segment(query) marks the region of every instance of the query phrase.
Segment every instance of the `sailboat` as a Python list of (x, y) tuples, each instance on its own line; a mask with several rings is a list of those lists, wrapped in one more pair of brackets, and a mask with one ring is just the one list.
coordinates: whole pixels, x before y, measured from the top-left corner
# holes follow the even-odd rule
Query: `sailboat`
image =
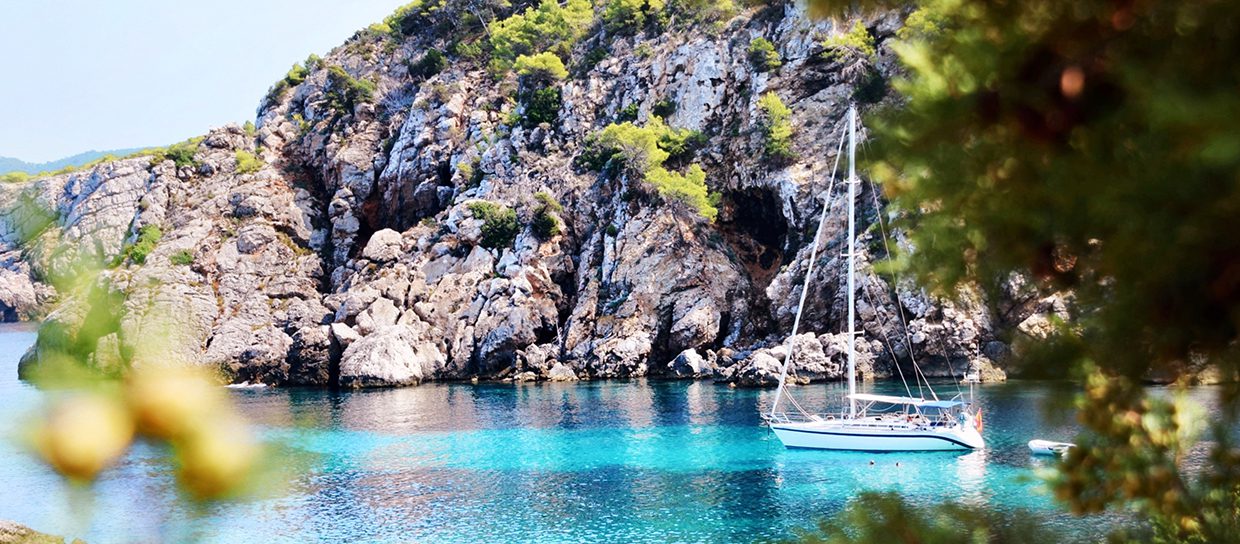
[[(927, 381), (931, 398), (914, 397), (906, 386), (909, 396), (895, 396), (858, 393), (856, 389), (856, 348), (855, 299), (856, 187), (859, 182), (855, 169), (856, 133), (856, 107), (850, 104), (848, 115), (848, 248), (847, 252), (848, 356), (847, 366), (848, 376), (847, 410), (839, 414), (824, 415), (807, 413), (786, 391), (787, 374), (794, 357), (791, 343), (784, 361), (774, 402), (765, 418), (770, 428), (786, 447), (834, 450), (887, 451), (975, 450), (984, 448), (981, 412), (973, 409), (971, 386), (968, 401), (959, 393), (951, 400), (940, 400)], [(829, 199), (824, 205), (791, 335), (797, 335), (819, 245), (819, 239), (829, 207)], [(780, 402), (785, 395), (796, 411), (791, 413), (780, 411)], [(836, 168), (841, 153), (836, 152)]]

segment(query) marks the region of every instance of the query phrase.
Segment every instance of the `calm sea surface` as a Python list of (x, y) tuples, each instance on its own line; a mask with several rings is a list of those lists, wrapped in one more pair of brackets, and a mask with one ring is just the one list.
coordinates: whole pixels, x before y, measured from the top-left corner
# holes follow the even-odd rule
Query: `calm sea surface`
[[(737, 390), (708, 383), (642, 381), (523, 385), (436, 385), (380, 391), (258, 390), (232, 391), (235, 401), (268, 438), (290, 452), (279, 459), (289, 472), (282, 489), (260, 499), (198, 506), (180, 497), (162, 449), (140, 444), (90, 488), (71, 487), (19, 447), (14, 438), (24, 420), (44, 402), (44, 394), (16, 379), (16, 361), (35, 337), (28, 329), (0, 328), (0, 516), (46, 532), (82, 538), (89, 542), (746, 542), (786, 539), (839, 511), (861, 490), (895, 490), (925, 505), (954, 500), (1036, 518), (1042, 523), (1062, 528), (1081, 541), (1097, 541), (1111, 525), (1128, 519), (1118, 514), (1080, 520), (1061, 512), (1033, 473), (1051, 461), (1031, 458), (1025, 445), (1030, 438), (1069, 439), (1075, 431), (1068, 415), (1047, 415), (1040, 405), (1065, 384), (1020, 381), (977, 388), (989, 449), (970, 453), (874, 454), (787, 450), (759, 423), (758, 413), (774, 399), (771, 391)], [(798, 400), (821, 406), (824, 398), (839, 398), (840, 384), (798, 388)], [(903, 393), (899, 383), (866, 385), (872, 392)], [(1192, 392), (1209, 399), (1208, 388)]]

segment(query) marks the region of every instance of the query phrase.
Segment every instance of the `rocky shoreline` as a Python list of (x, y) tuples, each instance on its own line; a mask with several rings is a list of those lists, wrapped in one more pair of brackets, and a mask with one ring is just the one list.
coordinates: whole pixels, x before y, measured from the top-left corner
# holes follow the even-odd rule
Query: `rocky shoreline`
[[(22, 525), (8, 521), (0, 520), (0, 544), (64, 544), (67, 540), (64, 538), (38, 532)], [(80, 544), (84, 541), (77, 539), (70, 541), (73, 544)]]
[[(654, 377), (707, 379), (747, 386), (770, 386), (777, 379), (814, 232), (841, 116), (858, 91), (823, 54), (822, 39), (848, 28), (843, 22), (813, 21), (794, 3), (746, 10), (705, 34), (685, 26), (618, 36), (596, 26), (566, 58), (576, 74), (562, 82), (556, 122), (529, 127), (513, 121), (526, 105), (510, 101), (517, 76), (494, 77), (482, 60), (457, 57), (434, 75), (416, 68), (430, 53), (449, 49), (449, 36), (433, 31), (396, 40), (364, 31), (308, 66), (298, 81), (263, 99), (254, 128), (230, 126), (212, 130), (185, 157), (140, 157), (106, 162), (89, 169), (0, 187), (0, 318), (46, 320), (89, 349), (90, 364), (109, 370), (171, 361), (217, 369), (226, 381), (295, 386), (375, 387), (413, 385), (430, 380), (509, 379), (520, 381)], [(861, 219), (859, 299), (861, 371), (868, 378), (888, 378), (915, 359), (930, 377), (978, 371), (986, 381), (1000, 380), (1013, 337), (1038, 334), (1047, 316), (1068, 311), (1060, 298), (1040, 296), (1013, 277), (1008, 300), (986, 302), (966, 292), (949, 302), (872, 271), (886, 254), (876, 221), (890, 219), (872, 185), (865, 183), (857, 203)], [(595, 132), (622, 119), (649, 124), (657, 112), (670, 126), (698, 132), (701, 141), (688, 160), (701, 165), (719, 204), (714, 222), (661, 198), (630, 173), (585, 170), (579, 160)], [(807, 333), (795, 338), (797, 381), (839, 380), (843, 363), (841, 245), (845, 231), (842, 216), (828, 220), (805, 319)], [(764, 158), (758, 98), (773, 91), (792, 111), (794, 159)], [(83, 258), (109, 264), (94, 282), (120, 302), (104, 304), (50, 282)], [(884, 45), (903, 22), (895, 13), (864, 20), (877, 42), (876, 74), (891, 78), (895, 57)], [(769, 39), (782, 62), (775, 70), (755, 67), (745, 49), (757, 38)], [(496, 244), (486, 209), (510, 210), (514, 235)], [(374, 98), (342, 106), (340, 95), (351, 80), (371, 82)], [(36, 369), (50, 341), (43, 333), (21, 367)], [(98, 318), (116, 322), (115, 331), (82, 326)], [(533, 226), (548, 217), (558, 227), (550, 234)], [(145, 236), (154, 239), (148, 254), (134, 257)]]

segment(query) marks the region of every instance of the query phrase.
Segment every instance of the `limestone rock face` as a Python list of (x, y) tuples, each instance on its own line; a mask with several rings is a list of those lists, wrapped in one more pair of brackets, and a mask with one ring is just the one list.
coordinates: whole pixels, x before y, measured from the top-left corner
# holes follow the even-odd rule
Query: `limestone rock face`
[(7, 321), (15, 321), (37, 317), (43, 307), (54, 295), (54, 291), (48, 286), (33, 279), (30, 273), (29, 266), (24, 263), (16, 263), (10, 268), (0, 268), (0, 320)]
[[(773, 386), (789, 348), (794, 381), (841, 379), (845, 363), (844, 216), (828, 217), (799, 335), (785, 347), (807, 271), (835, 142), (854, 91), (820, 55), (822, 38), (852, 25), (809, 19), (799, 3), (776, 9), (748, 9), (711, 33), (671, 28), (657, 39), (606, 35), (610, 56), (562, 83), (558, 121), (530, 129), (512, 121), (525, 107), (507, 100), (515, 74), (497, 85), (484, 63), (462, 59), (434, 75), (411, 73), (410, 65), (430, 48), (443, 49), (444, 37), (431, 30), (394, 42), (362, 32), (309, 68), (304, 82), (262, 100), (254, 134), (234, 125), (213, 129), (196, 146), (190, 164), (144, 157), (107, 162), (86, 170), (0, 187), (0, 319), (47, 318), (72, 330), (100, 311), (117, 320), (120, 330), (97, 345), (90, 359), (101, 369), (170, 362), (215, 368), (229, 380), (289, 385), (398, 386), (433, 380), (498, 379), (555, 381), (646, 376), (709, 378), (747, 386)], [(857, 294), (858, 369), (865, 378), (892, 376), (915, 358), (933, 376), (991, 369), (1009, 352), (995, 331), (1059, 309), (1052, 303), (1000, 302), (1004, 323), (972, 292), (948, 302), (873, 270), (883, 244), (871, 222), (886, 216), (870, 183), (860, 185)], [(702, 144), (664, 165), (678, 172), (700, 164), (719, 203), (719, 217), (709, 221), (624, 168), (589, 171), (578, 160), (592, 134), (623, 117), (643, 126), (657, 114), (673, 126), (702, 132)], [(792, 109), (794, 160), (780, 163), (763, 158), (758, 98), (771, 91)], [(97, 281), (125, 302), (104, 308), (50, 287), (80, 257), (107, 264)], [(757, 72), (740, 46), (759, 35), (772, 40), (785, 62), (778, 71)], [(328, 68), (375, 84), (374, 99), (342, 107)], [(885, 41), (900, 22), (890, 13), (866, 20), (880, 32), (878, 69), (890, 77), (894, 58)], [(163, 234), (147, 256), (136, 260), (130, 247), (153, 227)], [(265, 163), (256, 173), (238, 174), (235, 156), (239, 149), (256, 154)], [(479, 204), (510, 209), (516, 221), (505, 225), (477, 211)], [(1014, 277), (1011, 301), (1038, 300)], [(556, 232), (541, 232), (531, 225), (551, 214)], [(37, 345), (23, 368), (40, 363)], [(1044, 328), (1033, 318), (1023, 327), (1034, 333)], [(580, 47), (570, 66), (585, 66)]]

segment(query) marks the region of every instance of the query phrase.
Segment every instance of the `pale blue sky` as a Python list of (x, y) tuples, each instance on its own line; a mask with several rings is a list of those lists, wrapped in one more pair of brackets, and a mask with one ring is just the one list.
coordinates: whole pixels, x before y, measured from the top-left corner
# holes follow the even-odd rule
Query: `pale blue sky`
[(99, 150), (167, 144), (206, 132), (209, 128), (253, 118), (260, 100), (272, 83), (283, 76), (290, 65), (312, 53), (323, 54), (365, 26), (379, 20), (409, 0), (0, 0), (0, 131), (0, 154), (38, 163), (93, 149)]

